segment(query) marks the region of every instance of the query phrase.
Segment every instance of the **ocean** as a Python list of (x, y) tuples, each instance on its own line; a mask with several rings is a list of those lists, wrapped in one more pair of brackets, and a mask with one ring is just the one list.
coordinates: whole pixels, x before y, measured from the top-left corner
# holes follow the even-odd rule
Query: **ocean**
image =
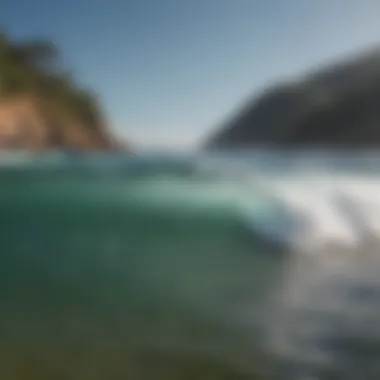
[(0, 378), (4, 380), (58, 379), (79, 380), (159, 379), (331, 380), (379, 380), (380, 373), (380, 154), (368, 151), (359, 153), (316, 151), (241, 151), (187, 155), (152, 154), (126, 156), (97, 154), (71, 157), (62, 153), (33, 156), (25, 154), (1, 154), (0, 159), (0, 320)]

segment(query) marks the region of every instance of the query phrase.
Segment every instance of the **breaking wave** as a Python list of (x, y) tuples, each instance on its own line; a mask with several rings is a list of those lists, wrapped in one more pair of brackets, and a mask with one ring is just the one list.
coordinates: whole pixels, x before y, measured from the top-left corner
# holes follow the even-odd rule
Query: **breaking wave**
[[(131, 350), (153, 348), (175, 351), (182, 350), (223, 357), (239, 370), (255, 371), (258, 364), (252, 358), (257, 350), (267, 353), (277, 364), (282, 377), (293, 379), (327, 375), (337, 379), (379, 379), (380, 370), (376, 364), (380, 358), (380, 324), (376, 319), (380, 312), (380, 285), (377, 274), (380, 267), (380, 156), (372, 153), (355, 157), (346, 154), (232, 153), (216, 156), (173, 157), (163, 156), (126, 157), (107, 155), (72, 157), (60, 153), (36, 157), (0, 157), (0, 197), (1, 249), (0, 304), (5, 312), (0, 316), (5, 336), (12, 341), (26, 336), (30, 347), (45, 340), (62, 347), (69, 338), (74, 342), (91, 345), (94, 339), (107, 339), (118, 347), (125, 345)], [(362, 377), (353, 370), (364, 366), (369, 369)]]

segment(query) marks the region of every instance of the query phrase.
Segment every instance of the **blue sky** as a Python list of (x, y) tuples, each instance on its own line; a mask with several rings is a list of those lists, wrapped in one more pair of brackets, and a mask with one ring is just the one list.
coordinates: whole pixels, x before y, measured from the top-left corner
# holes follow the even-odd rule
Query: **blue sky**
[(334, 57), (338, 57), (380, 41), (380, 1), (375, 0), (110, 0), (2, 0), (0, 22), (14, 37), (43, 36), (53, 38), (62, 49), (65, 62), (74, 69), (79, 79), (100, 94), (112, 125), (119, 134), (143, 148), (158, 147), (180, 148), (189, 146), (216, 127), (221, 120), (232, 113), (246, 96), (259, 91), (270, 82), (296, 74)]

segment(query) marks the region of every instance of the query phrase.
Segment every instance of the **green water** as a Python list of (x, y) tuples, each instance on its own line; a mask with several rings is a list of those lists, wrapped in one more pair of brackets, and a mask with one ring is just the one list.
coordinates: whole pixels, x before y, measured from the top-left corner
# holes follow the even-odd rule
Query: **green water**
[(0, 170), (0, 380), (49, 379), (95, 380), (144, 379), (260, 379), (269, 368), (261, 356), (259, 334), (244, 315), (258, 307), (280, 270), (283, 252), (266, 246), (249, 231), (243, 222), (237, 189), (229, 183), (186, 177), (155, 177), (150, 174), (140, 178), (130, 174), (109, 175), (110, 170), (97, 171), (52, 168), (44, 171), (30, 170), (26, 167)]

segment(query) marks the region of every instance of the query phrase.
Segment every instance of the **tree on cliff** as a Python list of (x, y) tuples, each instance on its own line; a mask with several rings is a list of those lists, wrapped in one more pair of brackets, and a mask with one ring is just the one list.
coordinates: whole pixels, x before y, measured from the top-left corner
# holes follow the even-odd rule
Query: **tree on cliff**
[(51, 42), (37, 39), (18, 42), (13, 41), (5, 32), (0, 30), (0, 98), (5, 99), (12, 97), (29, 95), (36, 99), (43, 108), (45, 113), (55, 120), (55, 125), (62, 124), (57, 122), (63, 118), (81, 126), (86, 131), (95, 132), (99, 141), (106, 138), (104, 119), (97, 99), (95, 95), (79, 86), (71, 75), (64, 70), (59, 52), (56, 46)]

